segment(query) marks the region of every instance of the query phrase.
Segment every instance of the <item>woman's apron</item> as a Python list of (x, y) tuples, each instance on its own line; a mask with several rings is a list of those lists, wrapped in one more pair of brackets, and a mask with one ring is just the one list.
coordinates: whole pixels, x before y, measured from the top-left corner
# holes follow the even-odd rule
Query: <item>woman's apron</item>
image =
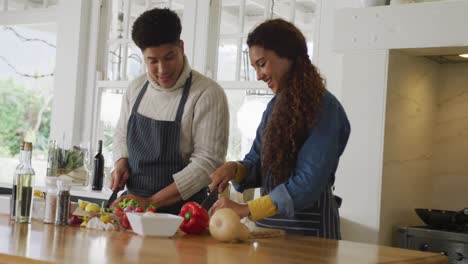
[[(319, 200), (310, 207), (300, 211), (296, 211), (293, 218), (288, 218), (280, 214), (257, 221), (256, 224), (261, 227), (276, 228), (284, 229), (288, 233), (292, 234), (307, 235), (333, 239), (341, 239), (339, 216), (338, 209), (339, 205), (335, 197), (332, 193), (333, 182), (322, 193)], [(261, 190), (262, 195), (267, 195), (273, 188), (272, 179), (265, 179)]]
[[(127, 138), (128, 156), (128, 160), (130, 171), (130, 175), (127, 182), (127, 187), (128, 193), (148, 198), (174, 182), (173, 175), (187, 166), (180, 154), (180, 138), (181, 122), (185, 104), (188, 96), (191, 84), (192, 74), (191, 72), (185, 83), (181, 99), (178, 108), (175, 121), (169, 121), (155, 120), (142, 115), (137, 112), (140, 103), (147, 89), (149, 82), (147, 81), (140, 92), (132, 109), (132, 112), (128, 122)], [(164, 208), (158, 208), (158, 212), (162, 212), (178, 214), (182, 205), (187, 201), (181, 201), (171, 206)], [(204, 188), (187, 200), (191, 201), (202, 202), (206, 196), (206, 190)]]

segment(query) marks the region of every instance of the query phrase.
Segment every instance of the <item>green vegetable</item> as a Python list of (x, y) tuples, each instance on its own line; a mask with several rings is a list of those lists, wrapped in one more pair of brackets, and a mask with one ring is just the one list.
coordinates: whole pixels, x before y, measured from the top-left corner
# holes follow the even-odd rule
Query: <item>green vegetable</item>
[(129, 206), (133, 206), (138, 207), (139, 205), (139, 204), (136, 200), (132, 199), (128, 200), (129, 199), (125, 198), (118, 204), (120, 208), (124, 209)]

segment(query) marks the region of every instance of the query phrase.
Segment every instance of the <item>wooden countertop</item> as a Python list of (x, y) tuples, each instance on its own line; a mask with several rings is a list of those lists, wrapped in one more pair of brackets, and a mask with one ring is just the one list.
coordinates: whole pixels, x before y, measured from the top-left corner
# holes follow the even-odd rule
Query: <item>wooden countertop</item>
[(438, 254), (428, 253), (343, 241), (328, 240), (311, 237), (290, 236), (275, 238), (250, 240), (244, 243), (222, 243), (215, 241), (210, 235), (200, 236), (178, 235), (172, 238), (143, 237), (129, 232), (103, 231), (93, 230), (74, 227), (50, 225), (35, 221), (30, 224), (18, 224), (10, 222), (7, 215), (0, 215), (0, 263), (40, 263), (47, 262), (70, 263), (215, 263), (342, 263), (350, 264), (381, 263), (448, 263), (447, 257)]

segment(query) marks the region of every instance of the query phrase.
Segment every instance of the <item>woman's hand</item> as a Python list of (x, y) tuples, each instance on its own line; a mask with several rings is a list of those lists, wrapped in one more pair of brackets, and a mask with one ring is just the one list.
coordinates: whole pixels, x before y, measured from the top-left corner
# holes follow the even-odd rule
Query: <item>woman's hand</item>
[(246, 204), (242, 204), (232, 201), (225, 197), (221, 197), (213, 206), (211, 209), (211, 214), (212, 214), (217, 210), (223, 208), (230, 208), (234, 210), (239, 216), (241, 219), (250, 215), (250, 211), (248, 205)]
[(218, 192), (220, 193), (224, 191), (228, 185), (230, 180), (231, 180), (236, 176), (237, 168), (237, 164), (238, 163), (230, 161), (232, 162), (227, 162), (220, 166), (216, 171), (212, 173), (210, 177), (211, 177), (212, 181), (209, 187), (211, 191), (212, 190), (217, 186), (218, 186)]

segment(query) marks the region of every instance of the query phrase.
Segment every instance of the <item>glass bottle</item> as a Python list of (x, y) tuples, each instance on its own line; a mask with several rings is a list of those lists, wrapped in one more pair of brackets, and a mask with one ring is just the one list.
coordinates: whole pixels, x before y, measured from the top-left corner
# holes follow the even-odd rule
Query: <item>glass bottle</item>
[(43, 222), (46, 223), (55, 223), (56, 212), (57, 194), (57, 188), (56, 181), (55, 177), (50, 177), (46, 180), (47, 190), (45, 200), (45, 210)]
[(102, 190), (103, 185), (104, 167), (104, 158), (102, 154), (102, 140), (99, 140), (99, 144), (98, 153), (95, 155), (94, 160), (94, 168), (93, 179), (92, 190)]
[(20, 148), (19, 163), (16, 168), (13, 176), (12, 193), (11, 197), (10, 198), (10, 218), (13, 222), (15, 220), (16, 200), (16, 184), (17, 176), (21, 167), (22, 165), (23, 167), (24, 157), (24, 148), (25, 142), (23, 141), (22, 140)]
[(15, 221), (22, 223), (31, 223), (31, 215), (33, 196), (33, 189), (34, 183), (35, 173), (31, 165), (32, 151), (32, 143), (28, 142), (25, 142), (24, 149), (24, 162), (19, 171), (16, 181), (16, 192)]
[(68, 220), (70, 203), (70, 189), (71, 187), (68, 181), (62, 180), (58, 179), (60, 180), (57, 180), (57, 187), (58, 189), (56, 201), (55, 224), (58, 225), (66, 225), (68, 224)]

